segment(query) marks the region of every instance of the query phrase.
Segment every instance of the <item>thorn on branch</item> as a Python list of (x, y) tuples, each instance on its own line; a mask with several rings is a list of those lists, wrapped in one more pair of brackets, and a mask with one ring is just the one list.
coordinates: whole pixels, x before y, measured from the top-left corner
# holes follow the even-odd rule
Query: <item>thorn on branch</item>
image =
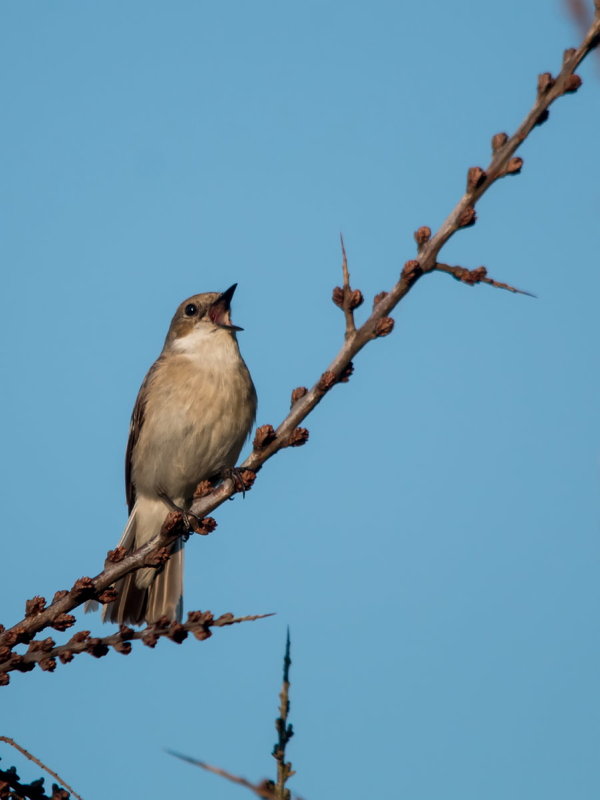
[(472, 167), (468, 169), (467, 178), (467, 191), (472, 192), (484, 183), (487, 177), (486, 172), (480, 167)]
[(505, 132), (501, 132), (494, 135), (491, 140), (492, 150), (493, 154), (496, 154), (507, 142), (509, 138)]
[(430, 240), (431, 236), (431, 229), (427, 226), (422, 226), (417, 229), (414, 234), (414, 238), (417, 244), (418, 251), (420, 251), (426, 243)]
[(264, 449), (276, 439), (276, 434), (272, 425), (267, 424), (259, 427), (256, 432), (253, 442), (254, 449), (258, 451)]
[(292, 391), (291, 398), (291, 403), (290, 407), (293, 407), (296, 402), (300, 399), (307, 394), (308, 390), (306, 387), (297, 387)]

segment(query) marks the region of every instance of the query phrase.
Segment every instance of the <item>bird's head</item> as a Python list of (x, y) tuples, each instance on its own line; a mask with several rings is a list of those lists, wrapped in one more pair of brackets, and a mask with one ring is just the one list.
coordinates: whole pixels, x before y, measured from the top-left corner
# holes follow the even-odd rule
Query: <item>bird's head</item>
[(176, 349), (187, 350), (188, 346), (192, 347), (192, 341), (201, 341), (222, 332), (234, 338), (236, 332), (244, 329), (232, 324), (230, 314), (231, 299), (238, 284), (234, 284), (222, 293), (210, 292), (194, 295), (181, 302), (172, 320), (166, 339), (165, 346), (171, 346)]

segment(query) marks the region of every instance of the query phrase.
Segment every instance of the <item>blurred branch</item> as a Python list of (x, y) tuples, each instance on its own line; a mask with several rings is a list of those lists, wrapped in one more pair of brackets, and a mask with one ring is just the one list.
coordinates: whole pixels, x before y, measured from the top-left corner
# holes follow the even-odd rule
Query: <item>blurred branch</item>
[(272, 787), (274, 785), (269, 781), (265, 781), (260, 784), (254, 784), (242, 777), (233, 774), (221, 768), (212, 765), (205, 762), (170, 750), (166, 750), (169, 754), (186, 762), (222, 777), (232, 782), (247, 788), (255, 794), (265, 800), (276, 800), (276, 796)]
[(291, 791), (285, 787), (287, 780), (295, 774), (290, 763), (285, 761), (286, 747), (293, 735), (292, 725), (287, 722), (290, 707), (289, 698), (289, 671), (291, 663), (290, 652), (290, 637), (288, 628), (287, 632), (283, 671), (283, 685), (279, 696), (280, 700), (279, 716), (275, 719), (275, 725), (278, 735), (278, 739), (274, 747), (272, 755), (277, 760), (277, 779), (276, 783), (268, 779), (256, 784), (214, 765), (171, 750), (166, 751), (171, 755), (244, 787), (265, 800), (292, 800)]
[[(530, 111), (512, 136), (500, 132), (492, 137), (492, 158), (487, 168), (472, 167), (468, 170), (465, 193), (434, 235), (426, 225), (416, 231), (417, 257), (406, 262), (399, 279), (389, 290), (375, 296), (372, 313), (360, 327), (355, 328), (353, 311), (362, 301), (362, 293), (350, 287), (347, 260), (342, 240), (343, 270), (343, 287), (334, 288), (333, 301), (344, 310), (346, 324), (345, 339), (339, 352), (311, 388), (299, 387), (292, 392), (292, 406), (289, 413), (275, 430), (270, 424), (259, 427), (255, 436), (253, 450), (240, 468), (241, 481), (228, 478), (214, 488), (205, 480), (198, 488), (190, 511), (200, 520), (195, 532), (205, 535), (215, 528), (216, 523), (208, 514), (237, 492), (249, 490), (263, 464), (282, 449), (304, 444), (308, 439), (308, 430), (298, 426), (336, 384), (348, 382), (353, 370), (352, 360), (370, 341), (391, 334), (394, 326), (390, 313), (423, 275), (437, 271), (449, 272), (465, 283), (483, 282), (515, 292), (520, 290), (490, 278), (479, 271), (439, 264), (438, 256), (443, 246), (457, 231), (476, 224), (476, 203), (498, 179), (520, 173), (524, 161), (514, 153), (535, 128), (547, 120), (551, 104), (563, 95), (577, 91), (582, 82), (574, 71), (600, 40), (600, 1), (596, 0), (596, 13), (579, 46), (565, 51), (561, 70), (555, 78), (548, 71), (538, 77), (536, 98)], [(0, 630), (0, 659), (5, 660), (14, 644), (30, 642), (35, 634), (48, 627), (64, 631), (76, 621), (68, 612), (90, 599), (106, 604), (115, 597), (110, 587), (119, 578), (144, 566), (160, 567), (168, 560), (171, 546), (177, 539), (188, 535), (180, 514), (172, 513), (168, 517), (159, 535), (132, 553), (126, 554), (119, 548), (109, 552), (105, 569), (94, 578), (80, 578), (70, 590), (58, 592), (48, 608), (43, 597), (28, 601), (25, 618), (6, 631)]]
[(291, 665), (290, 650), (290, 636), (288, 627), (283, 670), (283, 682), (280, 694), (280, 701), (279, 716), (276, 720), (275, 725), (278, 734), (278, 738), (272, 753), (277, 762), (277, 781), (274, 794), (277, 800), (291, 800), (291, 793), (286, 787), (287, 780), (294, 775), (291, 762), (286, 762), (286, 747), (293, 735), (292, 725), (287, 723), (290, 706), (289, 695), (290, 684), (289, 679), (289, 670)]
[(12, 738), (0, 735), (0, 741), (7, 743), (58, 781), (61, 786), (53, 784), (53, 793), (50, 798), (43, 791), (44, 778), (38, 779), (28, 784), (21, 784), (17, 773), (14, 767), (4, 770), (0, 770), (0, 797), (23, 798), (29, 798), (33, 800), (67, 800), (70, 796), (69, 792), (78, 800), (83, 800), (79, 794), (55, 772), (27, 750), (15, 742)]
[(567, 11), (579, 28), (582, 36), (585, 33), (591, 21), (592, 15), (591, 9), (588, 6), (586, 0), (565, 0), (565, 4)]

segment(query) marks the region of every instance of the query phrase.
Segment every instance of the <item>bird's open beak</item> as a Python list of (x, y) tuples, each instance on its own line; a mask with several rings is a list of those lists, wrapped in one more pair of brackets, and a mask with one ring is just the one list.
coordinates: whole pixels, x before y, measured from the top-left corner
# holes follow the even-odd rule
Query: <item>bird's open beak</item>
[(236, 282), (219, 296), (211, 306), (209, 310), (209, 314), (210, 318), (214, 324), (225, 329), (233, 331), (241, 331), (244, 329), (231, 323), (230, 314), (230, 306), (232, 298), (238, 284)]

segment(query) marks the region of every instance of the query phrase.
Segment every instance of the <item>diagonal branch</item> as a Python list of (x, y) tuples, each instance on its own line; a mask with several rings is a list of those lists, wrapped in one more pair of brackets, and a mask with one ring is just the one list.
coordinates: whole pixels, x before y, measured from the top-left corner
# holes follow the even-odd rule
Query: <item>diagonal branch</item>
[[(514, 154), (531, 132), (548, 118), (550, 106), (562, 95), (574, 92), (581, 86), (581, 80), (574, 71), (600, 41), (600, 2), (596, 1), (595, 16), (579, 47), (565, 50), (562, 68), (555, 79), (549, 72), (539, 76), (536, 99), (530, 111), (512, 136), (500, 132), (492, 138), (492, 158), (487, 168), (473, 167), (468, 170), (466, 191), (434, 236), (425, 226), (417, 231), (418, 258), (406, 262), (399, 279), (389, 291), (376, 296), (372, 313), (358, 329), (352, 330), (347, 318), (345, 341), (325, 371), (310, 389), (300, 387), (292, 393), (292, 409), (278, 427), (264, 426), (258, 429), (253, 450), (241, 467), (246, 491), (264, 463), (282, 449), (303, 444), (309, 438), (306, 429), (298, 427), (335, 384), (348, 381), (352, 371), (352, 360), (371, 340), (390, 334), (394, 324), (389, 314), (423, 275), (439, 270), (448, 271), (437, 259), (442, 247), (458, 230), (473, 225), (476, 220), (475, 206), (484, 193), (500, 178), (520, 172), (524, 161)], [(180, 537), (187, 535), (179, 515), (170, 514), (160, 534), (135, 551), (112, 561), (110, 552), (105, 569), (94, 578), (80, 578), (69, 591), (58, 592), (51, 605), (27, 614), (23, 620), (0, 634), (0, 659), (4, 648), (19, 642), (29, 642), (35, 634), (49, 626), (63, 630), (75, 621), (68, 612), (89, 599), (97, 599), (105, 603), (111, 601), (110, 587), (117, 579), (144, 566), (160, 566), (168, 559), (170, 546)], [(229, 477), (216, 487), (199, 493), (190, 509), (201, 520), (240, 489)], [(208, 533), (216, 523), (209, 517), (197, 532)], [(490, 285), (512, 289), (507, 285), (488, 278)], [(348, 278), (342, 291), (346, 295), (351, 292)]]
[(485, 283), (494, 287), (535, 298), (534, 294), (514, 287), (508, 284), (491, 279), (487, 275), (487, 269), (482, 266), (472, 270), (459, 266), (453, 266), (437, 262), (435, 266), (435, 270), (445, 272), (451, 275), (457, 280), (471, 286), (481, 282)]
[[(62, 786), (66, 789), (78, 800), (83, 800), (79, 794), (55, 772), (27, 750), (14, 741), (12, 738), (0, 735), (0, 741), (5, 742), (17, 750), (28, 759), (33, 762), (56, 780)], [(45, 795), (40, 794), (41, 786), (38, 782), (34, 782), (38, 784), (36, 793), (27, 796), (40, 798)], [(22, 785), (16, 785), (13, 781), (12, 785), (15, 790), (32, 789), (32, 786), (26, 787)], [(56, 790), (60, 787), (54, 787), (53, 797), (59, 793)], [(14, 776), (16, 781), (18, 781), (18, 777), (15, 772)]]
[(255, 794), (264, 800), (277, 800), (276, 796), (268, 780), (260, 784), (254, 784), (242, 777), (229, 772), (221, 768), (171, 750), (166, 750), (169, 754), (186, 762), (210, 772), (251, 790)]

